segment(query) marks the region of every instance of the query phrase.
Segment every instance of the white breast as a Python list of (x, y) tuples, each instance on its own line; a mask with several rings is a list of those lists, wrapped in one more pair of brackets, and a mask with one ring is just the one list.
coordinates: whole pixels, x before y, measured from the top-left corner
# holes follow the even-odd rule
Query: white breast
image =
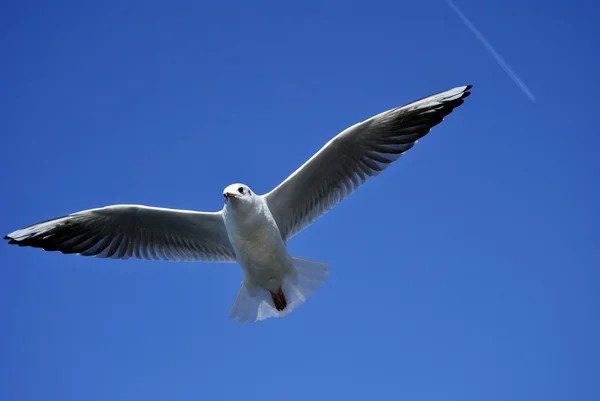
[(224, 218), (229, 238), (244, 273), (244, 280), (251, 285), (255, 285), (275, 291), (280, 287), (284, 271), (291, 266), (292, 262), (278, 229), (265, 201), (257, 195), (251, 207), (234, 207), (227, 205), (224, 209)]

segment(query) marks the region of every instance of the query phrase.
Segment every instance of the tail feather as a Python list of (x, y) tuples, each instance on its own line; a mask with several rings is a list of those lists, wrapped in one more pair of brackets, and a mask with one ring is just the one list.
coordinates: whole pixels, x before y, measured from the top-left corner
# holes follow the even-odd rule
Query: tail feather
[[(292, 273), (289, 280), (284, 280), (283, 288), (284, 292), (288, 297), (297, 298), (291, 300), (291, 303), (299, 305), (305, 302), (305, 300), (319, 289), (325, 282), (329, 275), (329, 265), (324, 262), (317, 261), (296, 257), (292, 257), (295, 271), (295, 278)], [(290, 303), (288, 298), (288, 305)]]
[(277, 293), (272, 293), (262, 288), (252, 287), (243, 282), (231, 307), (228, 316), (237, 322), (244, 323), (249, 323), (266, 319), (272, 317), (283, 317), (302, 304), (324, 284), (329, 275), (329, 267), (327, 263), (301, 258), (293, 257), (293, 269), (285, 273), (282, 286)]

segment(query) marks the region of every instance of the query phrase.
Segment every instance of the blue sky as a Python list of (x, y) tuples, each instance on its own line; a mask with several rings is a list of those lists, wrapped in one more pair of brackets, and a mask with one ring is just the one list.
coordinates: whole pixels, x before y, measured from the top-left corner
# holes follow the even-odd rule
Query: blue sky
[(3, 235), (23, 226), (84, 209), (122, 203), (213, 211), (222, 208), (222, 189), (232, 182), (244, 182), (261, 194), (270, 190), (341, 130), (376, 113), (455, 86), (473, 84), (473, 95), (404, 157), (290, 242), (291, 254), (330, 262), (332, 275), (323, 289), (288, 317), (251, 325), (238, 325), (226, 317), (242, 277), (238, 265), (100, 260), (0, 245), (0, 400), (237, 400), (242, 399), (333, 400), (587, 401), (600, 399), (599, 249), (598, 130), (598, 4), (592, 1), (542, 2), (458, 0), (454, 2), (486, 37), (535, 95), (536, 103), (527, 98), (443, 0), (419, 2), (178, 2), (15, 2), (4, 5), (1, 20), (0, 161), (0, 227)]

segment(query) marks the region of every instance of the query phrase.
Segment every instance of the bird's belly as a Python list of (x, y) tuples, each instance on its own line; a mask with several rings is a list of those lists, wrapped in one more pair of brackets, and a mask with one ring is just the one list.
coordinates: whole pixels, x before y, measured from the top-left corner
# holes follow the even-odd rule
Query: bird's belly
[(248, 241), (238, 248), (238, 258), (243, 271), (245, 280), (249, 283), (275, 291), (281, 286), (284, 272), (289, 260), (289, 256), (285, 247), (275, 243), (270, 243), (255, 241)]
[(276, 291), (281, 286), (284, 273), (291, 263), (291, 259), (283, 242), (278, 232), (271, 225), (265, 224), (256, 224), (255, 221), (251, 229), (245, 229), (239, 230), (231, 238), (233, 244), (244, 275), (244, 279), (248, 284), (262, 287), (269, 290)]

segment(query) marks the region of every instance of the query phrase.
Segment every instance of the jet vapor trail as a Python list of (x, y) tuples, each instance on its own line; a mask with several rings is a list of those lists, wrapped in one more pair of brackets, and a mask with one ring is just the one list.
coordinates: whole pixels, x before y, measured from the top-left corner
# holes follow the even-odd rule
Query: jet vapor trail
[(481, 42), (488, 51), (500, 65), (509, 76), (520, 88), (527, 97), (535, 103), (535, 98), (530, 90), (510, 67), (504, 59), (497, 52), (483, 35), (452, 1), (453, 0), (446, 0), (447, 3), (458, 16), (473, 33)]

